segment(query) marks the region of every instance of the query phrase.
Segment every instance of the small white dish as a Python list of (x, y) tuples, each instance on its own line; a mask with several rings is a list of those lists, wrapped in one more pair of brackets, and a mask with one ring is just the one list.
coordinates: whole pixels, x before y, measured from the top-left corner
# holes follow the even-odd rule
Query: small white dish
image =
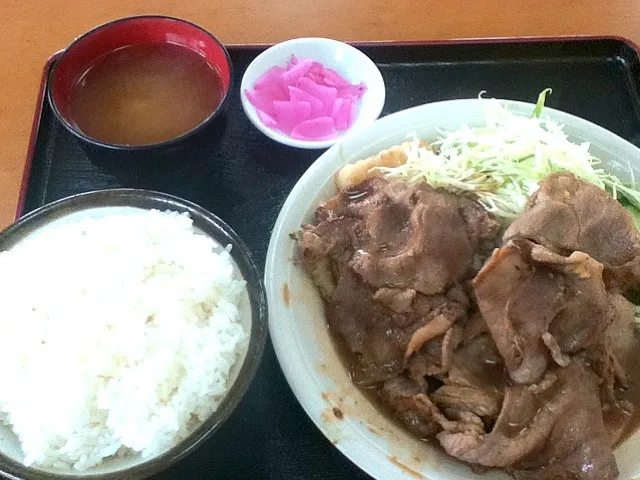
[[(381, 73), (372, 60), (355, 47), (339, 41), (325, 38), (297, 38), (277, 44), (269, 48), (256, 57), (247, 68), (241, 82), (241, 100), (244, 111), (254, 126), (268, 137), (280, 143), (298, 148), (313, 149), (328, 148), (345, 136), (355, 131), (361, 130), (374, 122), (381, 114), (385, 101), (385, 86)], [(299, 58), (310, 58), (321, 62), (325, 67), (333, 69), (351, 83), (357, 84), (363, 81), (367, 89), (359, 104), (354, 123), (351, 127), (335, 138), (327, 140), (315, 141), (298, 140), (264, 125), (257, 115), (256, 109), (247, 98), (245, 91), (253, 88), (254, 84), (267, 70), (276, 65), (285, 66), (293, 54)]]

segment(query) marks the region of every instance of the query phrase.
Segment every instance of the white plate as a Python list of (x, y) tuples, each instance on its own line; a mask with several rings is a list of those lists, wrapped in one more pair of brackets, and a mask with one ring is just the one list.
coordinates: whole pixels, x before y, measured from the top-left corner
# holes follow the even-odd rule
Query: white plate
[[(368, 129), (349, 137), (326, 152), (311, 166), (298, 182), (285, 202), (273, 230), (267, 257), (265, 277), (269, 306), (269, 327), (276, 354), (292, 390), (307, 413), (324, 435), (357, 465), (373, 477), (383, 480), (392, 478), (442, 480), (460, 480), (474, 478), (481, 480), (509, 479), (505, 473), (495, 472), (475, 476), (468, 467), (446, 455), (438, 448), (418, 440), (377, 411), (360, 391), (354, 387), (341, 363), (327, 330), (321, 300), (314, 286), (301, 269), (294, 265), (295, 245), (289, 234), (310, 221), (319, 202), (334, 194), (333, 175), (343, 165), (364, 158), (405, 140), (408, 134), (414, 132), (424, 139), (436, 139), (438, 129), (454, 129), (464, 125), (481, 125), (484, 119), (484, 107), (481, 100), (471, 99), (433, 103), (406, 110), (378, 120)], [(543, 114), (565, 125), (565, 131), (574, 142), (590, 141), (593, 155), (602, 159), (607, 169), (623, 178), (628, 178), (630, 172), (621, 167), (631, 160), (636, 175), (640, 175), (640, 149), (610, 132), (583, 119), (545, 107)], [(640, 431), (615, 450), (622, 480), (629, 480), (640, 475)], [(509, 102), (511, 110), (529, 115), (533, 108), (533, 104)], [(339, 409), (345, 415), (343, 420), (336, 418), (333, 408)]]

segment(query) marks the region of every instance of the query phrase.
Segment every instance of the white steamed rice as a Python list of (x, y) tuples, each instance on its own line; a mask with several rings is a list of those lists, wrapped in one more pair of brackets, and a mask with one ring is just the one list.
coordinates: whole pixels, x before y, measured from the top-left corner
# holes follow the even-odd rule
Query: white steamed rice
[(10, 426), (20, 440), (26, 465), (84, 470), (100, 463), (107, 456), (139, 453), (146, 458), (162, 452), (179, 441), (216, 410), (228, 388), (229, 372), (245, 348), (247, 335), (240, 323), (238, 306), (245, 282), (234, 278), (234, 267), (229, 253), (208, 237), (194, 231), (190, 217), (172, 212), (151, 211), (147, 213), (110, 215), (99, 219), (88, 218), (48, 229), (0, 255), (0, 422)]

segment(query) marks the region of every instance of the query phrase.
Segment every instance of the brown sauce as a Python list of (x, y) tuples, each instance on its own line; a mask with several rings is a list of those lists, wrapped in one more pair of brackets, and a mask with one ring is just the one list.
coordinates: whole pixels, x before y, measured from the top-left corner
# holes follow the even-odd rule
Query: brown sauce
[(290, 291), (289, 287), (287, 283), (286, 282), (283, 286), (282, 291), (282, 297), (284, 304), (288, 307), (290, 304), (290, 300), (291, 296), (290, 295)]
[(411, 468), (399, 461), (397, 457), (393, 456), (389, 456), (389, 461), (397, 466), (403, 471), (410, 476), (417, 479), (424, 479), (425, 477), (419, 472)]
[[(622, 365), (629, 378), (629, 388), (624, 391), (618, 391), (618, 398), (631, 404), (633, 408), (633, 412), (630, 419), (625, 419), (624, 416), (629, 414), (624, 411), (624, 408), (604, 414), (605, 425), (610, 424), (608, 428), (615, 429), (615, 424), (622, 422), (627, 423), (616, 445), (620, 445), (640, 429), (640, 354), (628, 355), (624, 358), (620, 359)], [(638, 339), (638, 334), (634, 333)]]
[[(327, 322), (327, 327), (332, 341), (342, 365), (346, 369), (353, 384), (363, 395), (379, 414), (390, 420), (400, 429), (406, 430), (406, 428), (389, 405), (380, 398), (378, 385), (373, 385), (361, 384), (353, 380), (354, 375), (354, 371), (358, 366), (356, 356), (351, 352), (346, 344)], [(430, 438), (419, 438), (425, 442), (437, 445), (437, 442)], [(374, 431), (370, 427), (370, 431), (375, 434), (380, 434)], [(328, 401), (324, 394), (323, 392), (324, 401)], [(326, 303), (325, 305), (325, 316), (326, 314)]]
[[(623, 443), (636, 432), (640, 429), (640, 355), (628, 355), (620, 360), (622, 365), (629, 376), (629, 389), (617, 391), (617, 398), (623, 402), (628, 402), (632, 407), (632, 413), (627, 412), (622, 404), (619, 408), (602, 413), (606, 429), (613, 432), (621, 429), (621, 433), (617, 438), (614, 444), (614, 448)], [(361, 384), (353, 382), (358, 389), (375, 409), (386, 418), (391, 419), (398, 428), (402, 429), (406, 428), (393, 410), (380, 398), (378, 388), (374, 385)], [(357, 359), (340, 337), (327, 323), (328, 330), (339, 357), (345, 369), (349, 372), (349, 376), (353, 379), (354, 371), (358, 366)], [(484, 367), (484, 371), (491, 376), (485, 378), (488, 385), (505, 383), (504, 377), (505, 373), (503, 366), (494, 370)], [(439, 444), (433, 437), (419, 439), (438, 448)], [(514, 434), (521, 430), (520, 425), (514, 425)], [(634, 331), (635, 338), (640, 342), (640, 334)]]
[(70, 115), (78, 128), (86, 135), (102, 142), (121, 145), (144, 145), (167, 141), (191, 130), (207, 118), (220, 103), (223, 93), (222, 82), (216, 70), (199, 54), (183, 46), (163, 43), (149, 43), (124, 47), (104, 55), (91, 65), (74, 86), (70, 95)]

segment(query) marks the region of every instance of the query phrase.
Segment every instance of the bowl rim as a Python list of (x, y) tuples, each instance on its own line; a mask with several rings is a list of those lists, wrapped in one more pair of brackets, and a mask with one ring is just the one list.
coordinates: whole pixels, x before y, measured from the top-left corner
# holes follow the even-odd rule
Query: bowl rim
[(123, 188), (90, 191), (70, 196), (43, 206), (25, 215), (0, 233), (0, 251), (7, 250), (35, 231), (51, 222), (79, 211), (108, 207), (132, 207), (147, 210), (169, 210), (189, 213), (195, 227), (223, 246), (225, 242), (232, 245), (231, 255), (246, 282), (251, 308), (251, 329), (244, 359), (237, 376), (215, 411), (183, 440), (161, 454), (144, 460), (138, 464), (124, 469), (101, 473), (60, 471), (28, 467), (0, 451), (0, 475), (14, 480), (135, 480), (145, 478), (166, 469), (197, 449), (229, 418), (244, 396), (257, 371), (262, 359), (268, 335), (268, 313), (266, 292), (261, 274), (249, 248), (233, 229), (215, 214), (194, 203), (176, 196), (151, 190)]
[[(294, 286), (290, 270), (297, 267), (292, 262), (288, 249), (284, 247), (289, 235), (289, 219), (306, 215), (296, 210), (296, 203), (301, 199), (314, 199), (339, 168), (362, 158), (346, 152), (367, 149), (380, 142), (386, 142), (411, 132), (411, 127), (405, 129), (404, 120), (414, 117), (435, 104), (445, 107), (455, 107), (461, 105), (478, 105), (487, 100), (474, 97), (453, 99), (427, 103), (404, 109), (379, 119), (367, 129), (324, 152), (305, 172), (295, 184), (282, 206), (272, 231), (265, 263), (265, 283), (267, 290), (270, 316), (269, 321), (270, 337), (278, 361), (286, 379), (298, 402), (319, 431), (330, 441), (335, 429), (339, 427), (340, 439), (335, 445), (350, 461), (373, 478), (396, 478), (409, 479), (414, 477), (395, 463), (388, 460), (389, 450), (383, 451), (367, 442), (361, 432), (367, 433), (357, 417), (351, 422), (332, 423), (329, 428), (322, 418), (322, 409), (329, 405), (316, 390), (321, 391), (319, 378), (327, 378), (332, 382), (331, 375), (323, 374), (319, 369), (310, 368), (311, 376), (304, 376), (302, 370), (316, 362), (318, 358), (303, 355), (293, 357), (302, 350), (301, 344), (291, 344), (291, 338), (300, 332), (289, 332), (283, 327), (288, 323), (284, 318), (292, 318), (293, 322), (301, 320), (282, 300), (280, 293), (282, 281)], [(587, 119), (550, 107), (544, 107), (543, 116), (549, 113), (552, 119), (566, 126), (570, 138), (577, 130), (588, 128), (594, 141), (597, 136), (606, 137), (606, 146), (616, 144), (628, 152), (634, 151), (640, 159), (640, 148), (609, 130)], [(502, 98), (497, 98), (520, 114), (533, 111), (534, 103)], [(438, 469), (419, 471), (421, 475), (438, 478), (447, 478), (449, 472)], [(468, 119), (464, 118), (455, 122), (462, 127)], [(413, 119), (412, 124), (422, 124), (426, 122)], [(378, 141), (370, 139), (373, 133), (377, 134)], [(384, 148), (388, 148), (394, 143), (387, 143)], [(341, 395), (346, 395), (338, 386)], [(345, 368), (342, 362), (338, 368)], [(401, 425), (396, 428), (406, 430)], [(314, 211), (308, 210), (306, 216)]]
[[(234, 86), (234, 76), (233, 65), (229, 52), (223, 43), (213, 34), (194, 22), (175, 17), (163, 15), (135, 15), (121, 18), (107, 22), (95, 27), (76, 38), (63, 50), (55, 61), (47, 76), (47, 99), (57, 120), (70, 132), (75, 136), (90, 144), (111, 150), (127, 152), (138, 151), (149, 151), (157, 148), (170, 147), (183, 141), (195, 135), (203, 129), (223, 112), (228, 104), (230, 95)], [(201, 31), (219, 45), (223, 52), (229, 69), (229, 83), (228, 88), (224, 89), (220, 102), (210, 114), (198, 124), (189, 130), (162, 142), (138, 145), (119, 144), (102, 141), (86, 134), (67, 120), (60, 111), (53, 97), (53, 92), (55, 80), (55, 76), (57, 69), (68, 53), (75, 46), (97, 32), (114, 26), (118, 24), (144, 19), (149, 20), (166, 20), (187, 25)]]
[[(386, 88), (383, 77), (378, 67), (373, 60), (358, 48), (351, 44), (327, 37), (300, 37), (283, 41), (272, 45), (254, 58), (247, 67), (242, 77), (240, 87), (240, 96), (243, 109), (246, 115), (254, 126), (267, 137), (279, 143), (293, 147), (307, 149), (326, 149), (337, 143), (355, 131), (364, 129), (371, 125), (381, 115), (386, 99)], [(285, 49), (290, 46), (313, 44), (326, 44), (332, 48), (342, 47), (356, 53), (362, 60), (363, 64), (368, 64), (382, 86), (382, 93), (380, 97), (375, 99), (380, 104), (375, 110), (375, 115), (368, 119), (355, 130), (354, 125), (334, 138), (327, 140), (300, 140), (291, 138), (285, 134), (267, 127), (257, 116), (256, 109), (249, 101), (244, 93), (244, 89), (251, 88), (248, 84), (247, 73), (256, 68), (257, 62), (268, 58), (276, 51)]]

